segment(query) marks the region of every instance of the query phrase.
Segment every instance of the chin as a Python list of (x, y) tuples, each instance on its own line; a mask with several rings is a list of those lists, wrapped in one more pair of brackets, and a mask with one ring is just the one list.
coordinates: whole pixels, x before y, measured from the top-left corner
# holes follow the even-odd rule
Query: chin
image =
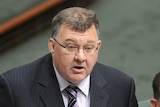
[(79, 80), (75, 79), (74, 80), (73, 79), (71, 83), (74, 84), (78, 84), (84, 79), (77, 79)]

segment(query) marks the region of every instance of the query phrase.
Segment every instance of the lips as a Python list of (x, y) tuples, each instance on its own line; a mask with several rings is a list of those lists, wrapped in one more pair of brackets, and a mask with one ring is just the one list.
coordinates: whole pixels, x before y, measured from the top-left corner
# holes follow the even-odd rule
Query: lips
[(79, 69), (83, 69), (85, 67), (80, 66), (76, 66), (72, 68)]
[(82, 66), (74, 66), (73, 69), (74, 73), (80, 73), (84, 72), (84, 67)]

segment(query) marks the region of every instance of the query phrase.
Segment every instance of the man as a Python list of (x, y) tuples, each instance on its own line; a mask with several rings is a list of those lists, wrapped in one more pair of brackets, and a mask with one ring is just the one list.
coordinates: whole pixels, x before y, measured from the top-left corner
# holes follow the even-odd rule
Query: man
[(153, 80), (152, 85), (153, 89), (154, 99), (153, 97), (150, 101), (151, 107), (160, 107), (160, 72), (156, 74)]
[(52, 36), (48, 42), (48, 46), (51, 53), (29, 64), (10, 70), (7, 72), (0, 75), (0, 107), (76, 107), (74, 106), (83, 107), (137, 107), (137, 101), (135, 95), (135, 87), (133, 79), (122, 72), (114, 68), (107, 66), (101, 64), (97, 62), (98, 54), (101, 44), (101, 40), (99, 40), (99, 26), (98, 21), (94, 12), (80, 7), (72, 7), (63, 10), (56, 15), (52, 21)]

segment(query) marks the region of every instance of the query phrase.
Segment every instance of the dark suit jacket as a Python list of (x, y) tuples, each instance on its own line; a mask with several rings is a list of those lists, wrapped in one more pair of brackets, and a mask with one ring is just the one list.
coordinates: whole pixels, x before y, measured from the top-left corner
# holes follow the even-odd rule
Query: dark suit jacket
[[(50, 54), (47, 55), (29, 64), (16, 68), (13, 69), (0, 75), (0, 107), (64, 107), (64, 105), (59, 86), (53, 67), (52, 63), (52, 59)], [(137, 102), (135, 95), (135, 87), (133, 79), (116, 69), (103, 65), (97, 62), (91, 74), (90, 103), (90, 107), (138, 107)]]

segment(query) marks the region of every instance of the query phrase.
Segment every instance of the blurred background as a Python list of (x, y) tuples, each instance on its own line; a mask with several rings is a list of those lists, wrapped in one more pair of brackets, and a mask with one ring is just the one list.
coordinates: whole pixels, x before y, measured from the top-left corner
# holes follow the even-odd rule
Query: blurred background
[(104, 64), (115, 67), (121, 70), (126, 73), (130, 76), (135, 80), (136, 88), (136, 94), (138, 101), (142, 101), (150, 99), (153, 95), (152, 90), (152, 81), (155, 74), (160, 71), (160, 0), (33, 0), (13, 0), (15, 1), (7, 0), (1, 0), (0, 3), (0, 63), (0, 74), (14, 67), (22, 65), (33, 61), (49, 52), (47, 45), (48, 40), (51, 34), (51, 22), (52, 18), (57, 12), (66, 7), (73, 6), (81, 6), (86, 7), (95, 11), (100, 22), (100, 32), (101, 30), (100, 38), (103, 42), (100, 51), (100, 55), (98, 61)]

